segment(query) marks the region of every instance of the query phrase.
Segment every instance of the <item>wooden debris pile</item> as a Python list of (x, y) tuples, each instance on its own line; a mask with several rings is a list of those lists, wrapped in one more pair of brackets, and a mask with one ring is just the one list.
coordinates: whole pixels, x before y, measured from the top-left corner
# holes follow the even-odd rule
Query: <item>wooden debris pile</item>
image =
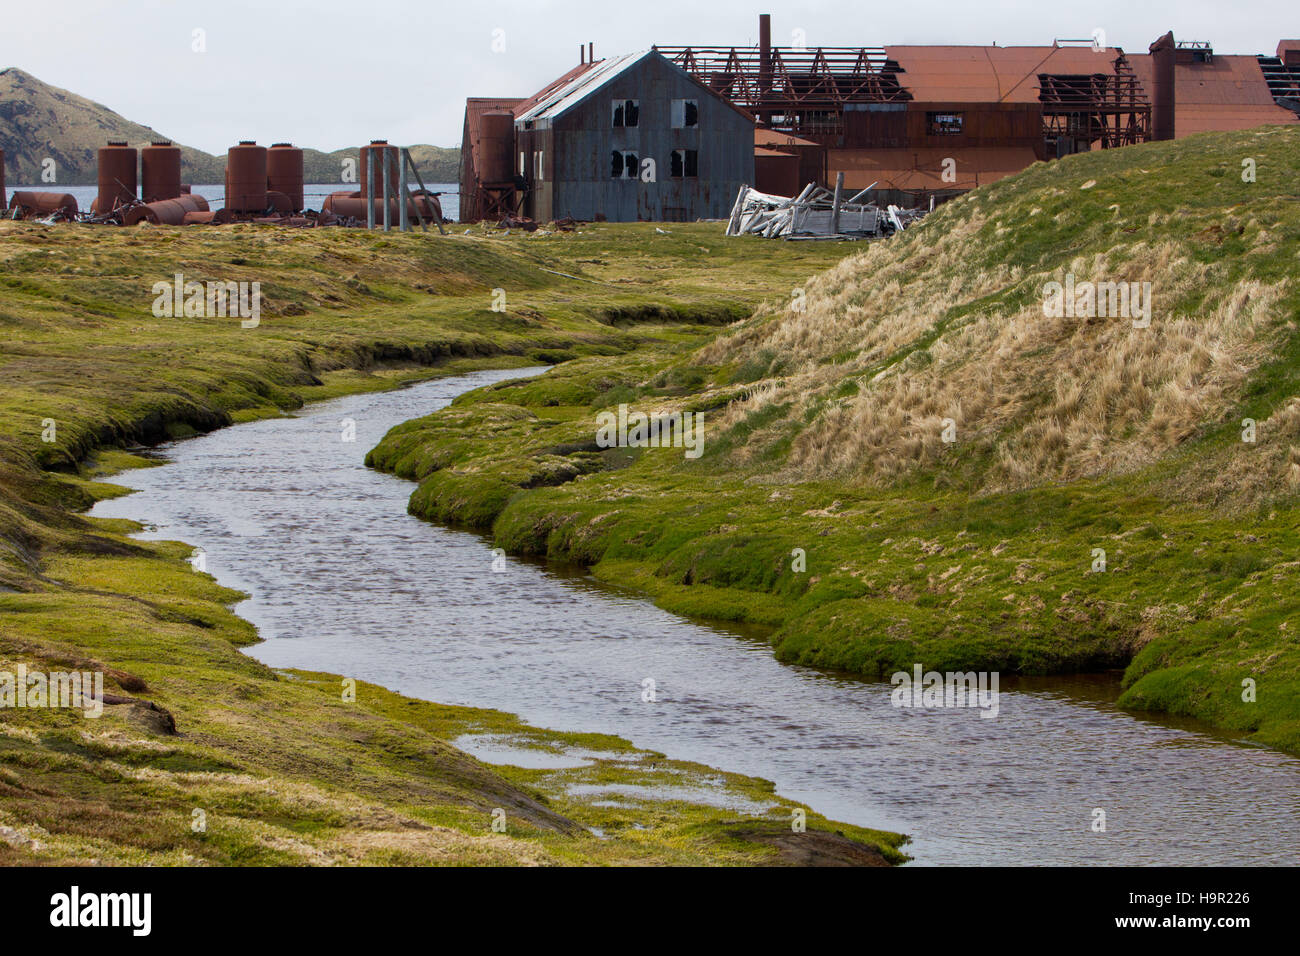
[(763, 193), (748, 186), (742, 187), (732, 211), (726, 232), (727, 236), (758, 235), (766, 238), (799, 239), (861, 239), (890, 235), (909, 226), (924, 214), (916, 210), (901, 210), (892, 205), (883, 211), (873, 203), (859, 201), (874, 187), (875, 183), (847, 199), (843, 199), (842, 174), (834, 191), (810, 183), (797, 197), (784, 197)]

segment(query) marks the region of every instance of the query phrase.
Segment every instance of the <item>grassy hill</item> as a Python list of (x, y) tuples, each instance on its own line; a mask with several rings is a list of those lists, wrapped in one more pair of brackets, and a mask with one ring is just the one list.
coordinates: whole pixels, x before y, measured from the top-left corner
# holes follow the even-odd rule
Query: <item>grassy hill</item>
[[(421, 481), (410, 510), (427, 518), (489, 527), (507, 549), (585, 560), (600, 578), (638, 587), (676, 611), (768, 625), (780, 659), (885, 678), (912, 665), (1036, 674), (1123, 668), (1124, 706), (1199, 717), (1274, 746), (1300, 751), (1300, 333), (1300, 285), (1300, 131), (1271, 128), (1076, 156), (1045, 164), (946, 204), (917, 228), (863, 250), (766, 305), (701, 349), (582, 359), (533, 382), (504, 384), (465, 396), (444, 412), (396, 428), (370, 455), (372, 464)], [(704, 455), (691, 461), (678, 449), (599, 449), (595, 414), (622, 403), (653, 414), (695, 409), (707, 419)], [(1046, 288), (1074, 281), (1151, 283), (1150, 326), (1121, 317), (1054, 318), (1044, 308)], [(1241, 178), (1246, 158), (1258, 168), (1255, 183)], [(760, 256), (762, 240), (735, 240)]]
[[(0, 147), (6, 152), (6, 179), (11, 184), (39, 184), (42, 164), (47, 157), (55, 161), (59, 185), (94, 185), (97, 176), (96, 151), (110, 140), (125, 141), (138, 149), (156, 140), (171, 139), (163, 133), (128, 120), (106, 106), (45, 83), (18, 68), (0, 70)], [(409, 147), (426, 183), (456, 181), (460, 149), (422, 145)], [(182, 145), (182, 180), (194, 184), (223, 183), (225, 158)], [(304, 147), (305, 181), (325, 183), (339, 182), (343, 158), (358, 156), (358, 147), (327, 153)]]

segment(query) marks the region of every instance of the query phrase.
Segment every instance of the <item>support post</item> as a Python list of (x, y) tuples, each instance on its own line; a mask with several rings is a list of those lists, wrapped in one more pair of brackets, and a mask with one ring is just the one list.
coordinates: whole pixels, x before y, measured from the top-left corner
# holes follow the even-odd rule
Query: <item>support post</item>
[(842, 197), (845, 176), (843, 171), (839, 171), (837, 175), (833, 204), (831, 223), (831, 231), (832, 235), (838, 235), (840, 232), (840, 224)]
[(383, 232), (389, 232), (391, 227), (390, 195), (391, 191), (390, 184), (391, 151), (386, 145), (383, 150), (382, 168), (383, 172)]
[(365, 196), (367, 209), (367, 230), (373, 230), (375, 225), (374, 208), (374, 150), (367, 150), (366, 156), (367, 187)]
[(409, 216), (407, 206), (408, 188), (406, 164), (402, 161), (407, 157), (407, 151), (404, 147), (399, 154), (399, 194), (398, 198), (399, 204), (399, 230), (404, 233), (410, 231)]

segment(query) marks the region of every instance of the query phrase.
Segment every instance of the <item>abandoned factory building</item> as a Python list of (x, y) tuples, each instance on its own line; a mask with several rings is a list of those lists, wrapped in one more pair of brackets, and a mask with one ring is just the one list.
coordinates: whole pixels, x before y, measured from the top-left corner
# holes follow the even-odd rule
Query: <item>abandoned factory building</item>
[(740, 188), (754, 179), (754, 118), (655, 51), (646, 51), (582, 64), (529, 99), (519, 101), (480, 99), (467, 102), (461, 173), (462, 220), (524, 215), (541, 222), (567, 217), (584, 220), (633, 221), (690, 221), (728, 216)]

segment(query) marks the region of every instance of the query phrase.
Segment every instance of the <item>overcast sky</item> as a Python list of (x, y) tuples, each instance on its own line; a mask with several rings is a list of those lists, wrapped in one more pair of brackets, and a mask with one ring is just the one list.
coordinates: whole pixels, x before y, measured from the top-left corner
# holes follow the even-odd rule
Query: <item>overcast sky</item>
[[(217, 154), (241, 138), (335, 149), (382, 137), (403, 144), (458, 145), (466, 96), (526, 96), (577, 63), (579, 43), (593, 40), (598, 57), (663, 45), (753, 45), (760, 12), (773, 14), (773, 44), (789, 45), (792, 30), (803, 30), (809, 45), (961, 44), (1042, 45), (1056, 38), (1084, 38), (1102, 27), (1110, 44), (1137, 53), (1170, 28), (1178, 39), (1210, 40), (1219, 53), (1273, 53), (1282, 35), (1300, 36), (1296, 0), (1101, 0), (1085, 3), (1032, 0), (920, 0), (886, 3), (842, 0), (479, 0), (452, 3), (408, 0), (54, 0), (45, 2), (6, 3), (0, 34), (0, 66), (17, 66), (49, 83), (79, 93), (185, 143)], [(196, 52), (196, 30), (201, 30), (205, 52)]]

